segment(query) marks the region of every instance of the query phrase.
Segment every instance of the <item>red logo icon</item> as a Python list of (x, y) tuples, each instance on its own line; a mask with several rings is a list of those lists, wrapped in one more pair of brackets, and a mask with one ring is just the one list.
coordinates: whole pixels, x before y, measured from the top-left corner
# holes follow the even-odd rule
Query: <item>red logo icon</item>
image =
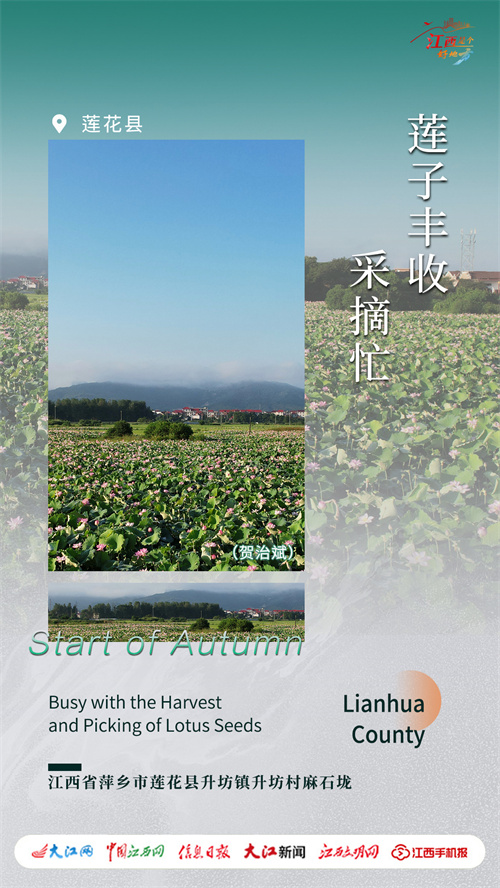
[(407, 859), (410, 855), (410, 851), (405, 844), (399, 844), (392, 850), (391, 855), (396, 859), (400, 861)]
[(48, 844), (45, 844), (41, 850), (32, 852), (32, 856), (37, 859), (44, 858), (46, 853), (48, 849)]

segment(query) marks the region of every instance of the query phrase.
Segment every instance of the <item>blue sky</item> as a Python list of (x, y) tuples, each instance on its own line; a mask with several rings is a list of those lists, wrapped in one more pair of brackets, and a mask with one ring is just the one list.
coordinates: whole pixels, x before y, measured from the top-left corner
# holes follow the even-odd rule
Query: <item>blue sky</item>
[(50, 361), (50, 387), (103, 380), (155, 383), (226, 382), (248, 379), (268, 379), (303, 385), (304, 150), (302, 141), (104, 141), (54, 140), (49, 147)]

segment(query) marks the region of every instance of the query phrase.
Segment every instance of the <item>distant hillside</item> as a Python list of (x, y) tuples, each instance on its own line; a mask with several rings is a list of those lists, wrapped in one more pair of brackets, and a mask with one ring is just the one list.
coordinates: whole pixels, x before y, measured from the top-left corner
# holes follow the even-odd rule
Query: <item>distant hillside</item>
[[(281, 589), (277, 585), (264, 591), (255, 591), (250, 588), (244, 593), (239, 590), (235, 592), (210, 591), (206, 588), (195, 592), (183, 590), (144, 597), (142, 600), (152, 603), (159, 601), (183, 601), (217, 603), (225, 610), (234, 610), (249, 607), (266, 607), (274, 609), (286, 609), (295, 610), (304, 609), (304, 587), (299, 588), (295, 586), (287, 589)], [(125, 601), (130, 601), (130, 595)]]
[(36, 276), (46, 272), (48, 261), (46, 252), (33, 254), (22, 254), (24, 255), (4, 253), (0, 255), (0, 279), (7, 280), (11, 278), (16, 278), (21, 275)]
[(220, 587), (211, 591), (207, 587), (200, 589), (186, 587), (153, 595), (138, 595), (131, 584), (129, 594), (111, 599), (104, 591), (100, 594), (82, 595), (77, 584), (74, 584), (74, 591), (57, 592), (53, 587), (49, 596), (52, 607), (54, 603), (73, 603), (80, 609), (100, 603), (123, 604), (137, 600), (152, 603), (163, 601), (218, 603), (224, 610), (235, 610), (250, 607), (265, 607), (278, 610), (304, 610), (304, 586), (294, 585), (283, 589), (277, 583), (271, 586), (252, 589), (250, 583), (244, 592), (239, 588), (222, 592)]
[(275, 382), (255, 382), (250, 381), (223, 385), (201, 386), (150, 386), (109, 382), (85, 383), (49, 390), (49, 398), (54, 401), (66, 398), (103, 398), (107, 400), (118, 400), (125, 399), (143, 401), (153, 410), (173, 410), (185, 407), (199, 407), (206, 406), (212, 409), (258, 409), (266, 411), (279, 410), (299, 410), (304, 408), (304, 393), (303, 389), (283, 383)]

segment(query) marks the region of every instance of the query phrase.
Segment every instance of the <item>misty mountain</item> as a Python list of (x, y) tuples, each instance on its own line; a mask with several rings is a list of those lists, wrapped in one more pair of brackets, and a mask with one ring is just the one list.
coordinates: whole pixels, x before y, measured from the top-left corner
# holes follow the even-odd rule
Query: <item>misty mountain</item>
[(73, 590), (56, 591), (52, 588), (49, 594), (50, 608), (56, 603), (65, 604), (69, 603), (74, 604), (80, 609), (100, 603), (125, 604), (138, 600), (154, 604), (161, 601), (194, 602), (218, 603), (224, 610), (235, 610), (249, 607), (275, 609), (304, 610), (304, 586), (295, 584), (287, 588), (277, 584), (251, 589), (250, 584), (243, 589), (227, 587), (227, 591), (204, 588), (186, 587), (151, 595), (141, 595), (136, 593), (131, 585), (129, 594), (119, 597), (108, 597), (104, 591), (100, 594), (82, 595), (76, 583)]
[(145, 402), (153, 410), (173, 410), (188, 407), (207, 407), (213, 409), (259, 409), (264, 411), (283, 410), (304, 410), (304, 389), (284, 383), (276, 382), (245, 381), (224, 385), (179, 386), (175, 385), (153, 386), (124, 383), (105, 382), (83, 383), (65, 387), (56, 388), (49, 391), (49, 398), (54, 401), (66, 398), (103, 398), (107, 400), (120, 400), (125, 399)]
[(18, 277), (23, 274), (30, 276), (37, 276), (43, 273), (47, 273), (47, 257), (46, 253), (32, 254), (15, 254), (3, 253), (0, 257), (0, 279), (6, 280)]

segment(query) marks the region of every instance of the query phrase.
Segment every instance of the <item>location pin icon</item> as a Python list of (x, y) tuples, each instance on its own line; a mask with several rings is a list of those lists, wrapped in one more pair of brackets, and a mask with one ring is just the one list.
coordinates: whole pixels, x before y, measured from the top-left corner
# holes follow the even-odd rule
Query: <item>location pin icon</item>
[(52, 123), (57, 132), (61, 133), (65, 126), (66, 126), (67, 120), (65, 116), (61, 114), (56, 114), (52, 119)]

